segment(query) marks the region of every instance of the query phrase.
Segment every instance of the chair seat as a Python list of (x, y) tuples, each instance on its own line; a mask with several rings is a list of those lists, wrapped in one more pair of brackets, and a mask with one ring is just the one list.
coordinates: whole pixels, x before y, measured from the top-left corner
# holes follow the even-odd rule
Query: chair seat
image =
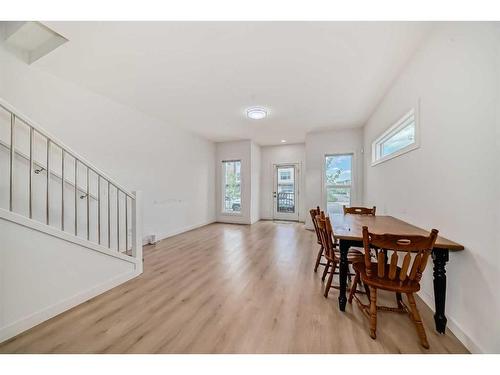
[[(363, 248), (351, 247), (350, 247), (348, 251), (348, 255), (350, 254), (355, 255), (359, 255), (364, 256), (364, 250)], [(337, 250), (334, 251), (340, 255), (340, 250), (335, 249)]]
[(389, 274), (389, 265), (385, 265), (384, 277), (380, 278), (377, 276), (378, 270), (378, 263), (371, 263), (371, 273), (372, 277), (368, 278), (366, 274), (366, 268), (364, 263), (358, 262), (353, 264), (354, 270), (360, 274), (361, 281), (366, 284), (373, 287), (385, 290), (404, 293), (413, 293), (420, 290), (420, 283), (407, 279), (401, 282), (399, 279), (401, 268), (397, 267), (396, 275), (394, 280), (389, 279), (387, 275)]
[[(363, 255), (362, 249), (356, 248), (350, 248), (348, 252), (347, 259), (348, 257), (348, 262), (351, 263), (363, 262), (364, 258), (364, 253)], [(340, 261), (340, 250), (335, 249), (335, 253), (336, 261)]]

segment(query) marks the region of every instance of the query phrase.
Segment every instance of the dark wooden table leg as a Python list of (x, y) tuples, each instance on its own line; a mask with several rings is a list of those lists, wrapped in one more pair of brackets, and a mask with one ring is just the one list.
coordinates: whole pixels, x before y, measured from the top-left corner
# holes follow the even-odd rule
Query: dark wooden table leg
[(434, 270), (433, 274), (434, 278), (434, 288), (435, 308), (436, 310), (434, 316), (436, 330), (440, 333), (445, 333), (447, 319), (445, 315), (446, 287), (446, 272), (445, 267), (446, 263), (449, 259), (449, 253), (448, 249), (436, 249), (432, 251), (432, 256), (434, 264)]
[(348, 263), (347, 257), (349, 248), (350, 246), (350, 242), (346, 240), (341, 239), (339, 244), (340, 252), (339, 276), (340, 282), (340, 291), (338, 301), (339, 299), (339, 307), (341, 311), (345, 311), (345, 307), (347, 302), (346, 293), (347, 285)]

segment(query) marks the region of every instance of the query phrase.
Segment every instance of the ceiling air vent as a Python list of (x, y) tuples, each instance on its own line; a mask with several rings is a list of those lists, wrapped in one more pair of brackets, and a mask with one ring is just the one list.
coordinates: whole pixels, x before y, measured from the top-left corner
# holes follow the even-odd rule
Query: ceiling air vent
[(4, 42), (7, 48), (23, 59), (26, 63), (30, 64), (46, 55), (69, 40), (62, 36), (41, 23), (36, 21), (7, 21), (2, 23), (3, 29), (3, 36)]

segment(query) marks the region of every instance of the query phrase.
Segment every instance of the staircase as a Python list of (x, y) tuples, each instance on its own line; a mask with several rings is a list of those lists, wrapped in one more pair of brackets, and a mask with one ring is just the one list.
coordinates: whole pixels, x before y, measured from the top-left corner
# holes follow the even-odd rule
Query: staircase
[(3, 100), (0, 98), (0, 342), (130, 279), (142, 273), (142, 241), (141, 192), (130, 192)]

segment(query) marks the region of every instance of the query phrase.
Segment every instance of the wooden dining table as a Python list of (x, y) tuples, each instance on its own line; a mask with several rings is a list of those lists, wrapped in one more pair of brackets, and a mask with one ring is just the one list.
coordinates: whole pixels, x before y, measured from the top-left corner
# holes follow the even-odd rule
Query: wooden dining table
[[(340, 283), (339, 307), (341, 311), (345, 311), (345, 307), (347, 302), (346, 293), (347, 286), (348, 266), (347, 254), (350, 247), (363, 247), (363, 239), (362, 230), (363, 226), (367, 226), (371, 232), (380, 234), (387, 233), (403, 235), (429, 235), (430, 230), (425, 230), (398, 219), (391, 216), (380, 216), (345, 214), (333, 214), (331, 218), (334, 234), (339, 243), (340, 257), (339, 271)], [(464, 246), (439, 236), (436, 241), (432, 253), (432, 257), (434, 265), (433, 274), (434, 295), (435, 303), (435, 312), (434, 317), (436, 330), (440, 333), (444, 333), (446, 328), (447, 319), (445, 315), (446, 289), (446, 264), (449, 259), (449, 252), (464, 250)]]

